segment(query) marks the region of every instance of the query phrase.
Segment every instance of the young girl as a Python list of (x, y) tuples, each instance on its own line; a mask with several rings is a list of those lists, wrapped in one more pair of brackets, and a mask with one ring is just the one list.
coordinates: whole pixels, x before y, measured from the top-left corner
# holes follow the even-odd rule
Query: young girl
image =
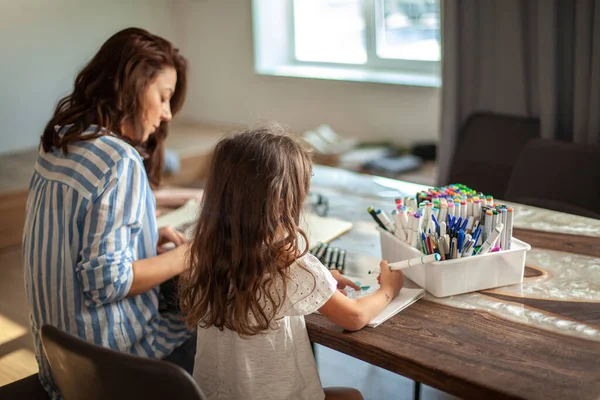
[(306, 236), (299, 227), (301, 210), (309, 188), (311, 173), (310, 153), (300, 141), (286, 134), (278, 126), (268, 126), (259, 129), (237, 133), (222, 140), (216, 147), (203, 198), (203, 205), (191, 247), (190, 268), (181, 278), (180, 297), (182, 310), (186, 315), (188, 326), (199, 326), (194, 372), (194, 378), (209, 399), (362, 399), (360, 392), (352, 389), (322, 389), (307, 333), (303, 316), (318, 311), (338, 325), (348, 330), (360, 330), (397, 295), (403, 285), (403, 274), (389, 270), (384, 260), (381, 264), (380, 289), (375, 293), (356, 300), (349, 299), (336, 289), (338, 282), (326, 268), (304, 248), (299, 248), (299, 235)]

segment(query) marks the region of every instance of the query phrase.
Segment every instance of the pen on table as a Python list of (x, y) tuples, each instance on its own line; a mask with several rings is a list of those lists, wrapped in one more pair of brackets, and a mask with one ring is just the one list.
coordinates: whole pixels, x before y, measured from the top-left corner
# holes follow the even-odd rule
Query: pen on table
[(328, 247), (326, 251), (325, 256), (323, 262), (324, 265), (327, 266), (330, 264), (331, 260), (332, 253), (333, 249), (330, 247)]
[(340, 250), (337, 261), (336, 268), (338, 270), (343, 272), (345, 268), (346, 251), (344, 250)]
[(323, 244), (316, 253), (315, 256), (317, 259), (322, 260), (323, 256), (324, 256), (327, 249), (329, 245), (327, 244), (329, 243), (323, 243)]
[(339, 254), (340, 249), (338, 247), (334, 247), (336, 248), (333, 248), (330, 260), (328, 265), (325, 265), (330, 269), (337, 269), (337, 262)]
[[(390, 269), (394, 271), (395, 270), (399, 270), (422, 264), (426, 264), (442, 260), (440, 254), (434, 253), (436, 254), (426, 255), (388, 264)], [(368, 271), (369, 274), (373, 274), (380, 273), (380, 267), (378, 267), (373, 270)]]
[(315, 255), (320, 249), (323, 245), (323, 243), (321, 242), (317, 242), (317, 244), (311, 249), (310, 249), (309, 253)]

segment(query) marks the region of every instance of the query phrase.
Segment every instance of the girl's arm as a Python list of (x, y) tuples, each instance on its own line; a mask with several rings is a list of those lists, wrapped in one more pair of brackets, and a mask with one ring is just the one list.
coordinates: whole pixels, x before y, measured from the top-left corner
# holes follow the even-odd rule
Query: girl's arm
[(386, 307), (392, 299), (396, 297), (402, 287), (404, 279), (403, 275), (401, 271), (391, 271), (386, 261), (381, 262), (380, 288), (374, 294), (354, 300), (348, 298), (337, 290), (332, 296), (319, 310), (319, 312), (337, 325), (347, 330), (355, 331), (364, 327)]

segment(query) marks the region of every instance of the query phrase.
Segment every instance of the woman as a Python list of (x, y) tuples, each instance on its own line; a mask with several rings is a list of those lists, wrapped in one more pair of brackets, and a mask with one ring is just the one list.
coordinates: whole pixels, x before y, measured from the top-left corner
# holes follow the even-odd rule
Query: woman
[[(52, 397), (59, 397), (38, 335), (42, 324), (50, 324), (96, 344), (130, 354), (173, 361), (191, 372), (196, 342), (176, 314), (158, 313), (159, 285), (183, 272), (187, 247), (183, 236), (171, 228), (157, 230), (154, 197), (150, 187), (160, 182), (163, 147), (169, 121), (183, 106), (186, 88), (186, 61), (168, 41), (141, 29), (131, 28), (119, 32), (109, 38), (76, 78), (73, 92), (61, 100), (45, 129), (30, 186), (23, 240), (23, 255), (26, 288), (30, 310), (30, 318), (42, 383)], [(179, 247), (165, 252), (162, 246), (169, 242)]]

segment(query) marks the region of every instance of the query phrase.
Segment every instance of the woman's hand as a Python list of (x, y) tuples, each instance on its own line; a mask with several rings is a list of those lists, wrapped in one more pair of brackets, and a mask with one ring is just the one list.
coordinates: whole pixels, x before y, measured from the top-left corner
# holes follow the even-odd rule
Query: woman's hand
[(356, 290), (361, 290), (360, 286), (357, 285), (352, 281), (343, 275), (337, 270), (330, 270), (330, 272), (334, 278), (337, 282), (337, 289), (346, 296), (346, 293), (345, 288), (348, 286)]
[(157, 254), (161, 254), (172, 249), (174, 247), (166, 244), (172, 243), (175, 247), (179, 247), (187, 242), (186, 236), (169, 225), (165, 227), (159, 228), (158, 235), (159, 233), (159, 237), (157, 245)]

